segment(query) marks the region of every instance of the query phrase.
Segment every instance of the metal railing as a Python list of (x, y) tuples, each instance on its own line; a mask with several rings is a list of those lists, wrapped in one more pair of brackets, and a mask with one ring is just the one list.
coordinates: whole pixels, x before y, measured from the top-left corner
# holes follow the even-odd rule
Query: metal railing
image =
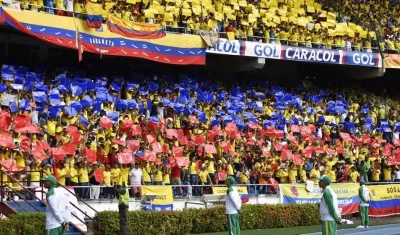
[[(25, 189), (28, 194), (30, 194), (34, 198), (42, 203), (47, 206), (47, 203), (43, 200), (43, 196), (45, 192), (42, 185), (42, 189), (38, 191), (36, 187), (35, 188), (34, 192), (40, 192), (42, 195), (42, 200), (39, 198), (25, 186), (12, 176), (10, 175), (13, 173), (20, 173), (17, 171), (11, 171), (7, 172), (3, 170), (0, 170), (0, 173), (6, 175), (12, 181), (4, 181), (2, 176), (1, 178), (0, 176), (0, 184), (1, 192), (4, 193), (4, 186), (8, 183), (17, 183), (19, 187), (16, 188), (18, 188)], [(17, 194), (20, 198), (26, 202), (33, 208), (37, 211), (40, 212), (40, 210), (38, 209), (27, 200), (13, 187), (7, 187)], [(77, 196), (64, 186), (60, 185), (62, 187), (73, 195), (80, 201), (90, 208), (91, 209), (97, 214), (98, 212), (92, 207), (82, 200), (77, 197)], [(89, 218), (93, 222), (93, 218), (91, 217), (85, 212), (77, 206), (71, 203), (69, 204), (71, 205), (79, 211), (87, 218)], [(93, 227), (88, 225), (84, 220), (82, 220), (76, 215), (72, 213), (73, 216), (82, 223), (84, 224), (93, 231), (97, 232)], [(27, 212), (28, 211), (24, 208), (11, 197), (11, 200), (21, 207), (22, 208)], [(97, 234), (101, 234), (100, 230), (100, 222), (99, 224), (99, 229)], [(1, 202), (3, 202), (3, 197), (1, 197)], [(31, 171), (24, 171), (28, 173)], [(40, 174), (43, 175), (43, 172)], [(79, 228), (76, 229), (80, 230)]]

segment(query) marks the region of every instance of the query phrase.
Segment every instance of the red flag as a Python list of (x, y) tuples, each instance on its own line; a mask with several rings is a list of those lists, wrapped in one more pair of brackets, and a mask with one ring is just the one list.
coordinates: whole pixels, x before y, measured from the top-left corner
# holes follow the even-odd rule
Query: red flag
[(206, 153), (216, 154), (217, 152), (215, 146), (211, 144), (208, 144), (204, 146), (204, 149)]
[(63, 149), (61, 147), (57, 147), (55, 148), (51, 148), (51, 152), (55, 160), (63, 161), (65, 157), (65, 153)]
[(300, 133), (300, 127), (297, 125), (291, 125), (291, 128), (290, 128), (293, 133)]
[(293, 157), (293, 163), (298, 166), (303, 165), (303, 160), (300, 154), (294, 154)]
[(22, 152), (30, 152), (31, 148), (31, 141), (27, 136), (23, 135), (21, 135), (20, 138), (20, 148)]
[(231, 151), (231, 144), (227, 141), (223, 141), (225, 142), (221, 142), (221, 146), (222, 150), (228, 152), (230, 149)]
[(66, 143), (68, 144), (64, 144), (63, 149), (65, 153), (65, 154), (70, 155), (75, 155), (76, 148), (76, 144), (72, 143)]
[(32, 152), (31, 150), (33, 157), (37, 160), (38, 160), (42, 161), (47, 158), (47, 157), (44, 151), (43, 150), (42, 146), (36, 142), (37, 143), (32, 143)]
[(291, 159), (292, 158), (292, 154), (291, 150), (283, 150), (281, 154), (282, 160), (284, 160)]
[(235, 131), (239, 131), (238, 130), (236, 123), (232, 122), (231, 122), (227, 124), (225, 128), (226, 133), (229, 135), (232, 135), (230, 134), (237, 132)]
[(193, 136), (192, 140), (198, 145), (200, 145), (204, 143), (205, 143), (205, 139), (204, 135), (196, 135), (194, 136)]
[(125, 144), (126, 144), (124, 140), (118, 139), (113, 139), (112, 142), (118, 145), (125, 146)]
[(155, 142), (156, 142), (156, 138), (154, 134), (148, 134), (147, 136), (146, 134), (147, 141), (151, 144)]
[(98, 169), (96, 169), (94, 173), (95, 178), (96, 182), (101, 183), (104, 181), (104, 172), (102, 170)]
[(218, 174), (218, 180), (221, 181), (225, 181), (227, 177), (227, 172), (222, 170), (219, 170), (217, 174)]
[(81, 151), (81, 155), (86, 156), (87, 161), (90, 163), (91, 163), (95, 162), (97, 158), (96, 153), (97, 152), (93, 150), (86, 147)]
[(185, 157), (177, 157), (176, 159), (175, 157), (176, 163), (179, 167), (185, 167), (189, 165), (189, 162), (187, 158)]
[(0, 111), (0, 130), (5, 131), (7, 131), (9, 127), (12, 122), (12, 119), (10, 113), (6, 111)]
[(3, 167), (8, 171), (16, 171), (18, 170), (16, 166), (16, 161), (12, 159), (8, 159), (10, 160), (4, 160), (0, 162)]
[(110, 118), (106, 117), (102, 117), (101, 119), (100, 117), (100, 127), (107, 129), (111, 128), (112, 126), (112, 120)]
[(27, 126), (31, 123), (31, 119), (29, 115), (22, 114), (18, 114), (15, 118), (14, 120), (15, 124), (15, 127), (13, 128), (18, 129), (23, 128)]
[(133, 125), (132, 128), (131, 134), (134, 136), (140, 135), (142, 133), (142, 129), (140, 125)]
[(119, 153), (117, 154), (118, 160), (118, 162), (121, 164), (127, 164), (132, 163), (133, 160), (132, 155), (131, 153)]
[(182, 157), (183, 155), (183, 151), (182, 147), (173, 147), (173, 153), (175, 157)]
[(128, 148), (129, 149), (133, 151), (139, 150), (140, 145), (140, 141), (138, 140), (128, 140), (127, 139), (126, 144)]
[(177, 130), (173, 129), (166, 129), (167, 138), (169, 139), (173, 139), (174, 137), (178, 139), (179, 138)]
[(156, 153), (160, 153), (164, 151), (163, 150), (161, 144), (157, 142), (154, 142), (150, 145), (152, 146), (152, 150)]
[(37, 141), (36, 143), (38, 146), (39, 144), (41, 148), (45, 150), (49, 150), (50, 149), (50, 145), (46, 142), (42, 141)]
[(155, 162), (157, 159), (156, 153), (153, 151), (146, 150), (144, 151), (145, 157), (144, 155), (144, 160), (151, 162)]

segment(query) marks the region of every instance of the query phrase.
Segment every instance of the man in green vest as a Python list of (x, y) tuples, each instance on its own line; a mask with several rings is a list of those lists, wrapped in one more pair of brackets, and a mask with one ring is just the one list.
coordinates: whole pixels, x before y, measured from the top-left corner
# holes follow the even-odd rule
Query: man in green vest
[(116, 185), (115, 188), (116, 195), (119, 200), (119, 206), (120, 226), (120, 235), (127, 235), (127, 215), (129, 207), (129, 199), (130, 201), (129, 194), (129, 190), (125, 188), (124, 188), (120, 185)]

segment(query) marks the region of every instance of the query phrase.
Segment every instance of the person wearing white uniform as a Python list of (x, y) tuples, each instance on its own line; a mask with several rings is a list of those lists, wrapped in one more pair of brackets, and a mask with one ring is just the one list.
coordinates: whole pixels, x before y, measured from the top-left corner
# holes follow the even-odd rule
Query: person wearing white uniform
[(70, 215), (70, 211), (68, 208), (69, 200), (65, 197), (65, 193), (61, 193), (63, 192), (57, 188), (57, 181), (55, 177), (50, 175), (45, 178), (40, 179), (44, 183), (44, 187), (49, 190), (46, 195), (47, 206), (46, 207), (46, 235), (64, 235), (68, 231)]
[(241, 212), (241, 207), (242, 205), (241, 198), (236, 188), (233, 187), (235, 180), (232, 176), (230, 176), (226, 178), (227, 194), (225, 198), (226, 212), (228, 224), (228, 229), (229, 235), (240, 235), (240, 223), (239, 225), (240, 219), (239, 215)]
[(370, 196), (370, 192), (368, 188), (365, 184), (365, 181), (362, 181), (361, 179), (360, 184), (359, 192), (360, 202), (360, 211), (361, 221), (361, 225), (356, 228), (368, 228), (369, 222), (369, 217), (368, 212), (369, 208)]
[(132, 191), (132, 196), (135, 197), (136, 195), (139, 196), (141, 195), (141, 185), (145, 184), (144, 183), (143, 178), (143, 174), (141, 169), (140, 168), (140, 164), (139, 162), (135, 162), (135, 167), (130, 171), (129, 176), (129, 182), (131, 186), (132, 184), (131, 193)]
[(341, 224), (341, 219), (339, 211), (338, 202), (337, 197), (335, 193), (330, 187), (331, 180), (329, 176), (325, 175), (319, 178), (319, 186), (322, 190), (323, 195), (321, 199), (320, 206), (320, 215), (322, 223), (322, 235), (337, 235), (337, 224)]

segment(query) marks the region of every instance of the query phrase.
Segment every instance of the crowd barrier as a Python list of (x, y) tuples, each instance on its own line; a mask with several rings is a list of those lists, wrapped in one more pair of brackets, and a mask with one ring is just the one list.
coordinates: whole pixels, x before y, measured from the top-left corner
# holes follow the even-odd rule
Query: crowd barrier
[[(239, 184), (234, 186), (236, 187), (244, 203), (248, 202), (250, 197), (265, 194), (265, 188), (277, 188), (276, 192), (279, 197), (279, 202), (283, 204), (296, 204), (319, 203), (321, 198), (321, 190), (316, 186), (311, 190), (306, 190), (305, 184), (281, 184), (277, 185), (265, 184), (260, 185), (256, 184), (249, 184), (247, 185)], [(179, 186), (145, 185), (139, 186), (135, 185), (131, 185), (127, 188), (134, 187), (140, 187), (142, 196), (147, 195), (156, 195), (153, 201), (143, 202), (144, 206), (143, 208), (149, 210), (173, 210), (173, 205), (175, 192), (178, 187), (186, 188), (186, 192), (191, 191), (194, 187), (206, 187), (211, 190), (205, 192), (205, 194), (222, 195), (226, 195), (226, 187), (223, 185), (183, 185)], [(400, 214), (400, 184), (392, 183), (378, 182), (380, 183), (367, 185), (370, 191), (371, 196), (369, 214), (373, 217), (382, 217)], [(338, 198), (340, 210), (342, 215), (352, 214), (358, 212), (360, 201), (358, 194), (359, 184), (355, 183), (331, 184), (331, 187), (336, 193)], [(90, 188), (90, 186), (76, 186), (75, 189)], [(97, 186), (104, 189), (107, 186)]]

